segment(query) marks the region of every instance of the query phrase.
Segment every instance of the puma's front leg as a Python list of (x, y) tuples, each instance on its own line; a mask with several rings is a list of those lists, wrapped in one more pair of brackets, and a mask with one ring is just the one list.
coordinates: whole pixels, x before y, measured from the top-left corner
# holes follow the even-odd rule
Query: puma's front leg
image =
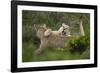
[(45, 49), (47, 45), (46, 41), (41, 41), (41, 43), (39, 47), (36, 51), (36, 54), (40, 55), (43, 51), (44, 47)]

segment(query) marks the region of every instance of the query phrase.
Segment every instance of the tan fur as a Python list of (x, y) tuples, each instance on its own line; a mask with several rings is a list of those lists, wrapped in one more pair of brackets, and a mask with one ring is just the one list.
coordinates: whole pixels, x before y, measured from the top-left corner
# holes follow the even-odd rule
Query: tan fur
[[(49, 36), (50, 34), (59, 35), (63, 32), (67, 33), (64, 35), (69, 35), (70, 37), (69, 26), (64, 23), (62, 23), (62, 26), (58, 29), (60, 30), (54, 30), (50, 29), (50, 28), (45, 31), (44, 36)], [(46, 28), (46, 25), (45, 26)]]
[(64, 48), (66, 47), (65, 42), (68, 38), (70, 36), (63, 36), (52, 34), (50, 34), (50, 35), (46, 37), (45, 35), (44, 37), (44, 33), (47, 29), (43, 27), (40, 27), (37, 32), (37, 36), (39, 37), (41, 42), (39, 47), (36, 51), (37, 54), (40, 54), (43, 50), (45, 48), (49, 46), (52, 47), (57, 48), (61, 48), (59, 47)]

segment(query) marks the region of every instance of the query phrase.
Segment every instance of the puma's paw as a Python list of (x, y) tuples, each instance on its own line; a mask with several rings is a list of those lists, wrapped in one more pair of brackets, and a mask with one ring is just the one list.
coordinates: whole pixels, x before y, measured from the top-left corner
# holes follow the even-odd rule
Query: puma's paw
[(52, 32), (51, 31), (53, 30), (49, 29), (45, 31), (44, 36), (49, 36)]

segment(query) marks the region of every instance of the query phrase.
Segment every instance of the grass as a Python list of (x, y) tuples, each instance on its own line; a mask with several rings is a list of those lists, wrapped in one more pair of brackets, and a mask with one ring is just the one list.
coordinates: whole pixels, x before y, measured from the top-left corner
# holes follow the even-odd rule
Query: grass
[(71, 53), (68, 49), (67, 51), (68, 48), (65, 49), (61, 48), (55, 48), (53, 49), (49, 48), (45, 48), (45, 49), (41, 55), (42, 56), (39, 56), (35, 55), (35, 50), (36, 52), (37, 47), (35, 47), (35, 45), (31, 42), (27, 42), (25, 43), (24, 41), (23, 46), (22, 57), (22, 61), (25, 62), (29, 62), (42, 61), (48, 61), (61, 60), (74, 60), (83, 59), (87, 59), (87, 54), (86, 56), (87, 52), (88, 51), (85, 52), (81, 55), (77, 53)]

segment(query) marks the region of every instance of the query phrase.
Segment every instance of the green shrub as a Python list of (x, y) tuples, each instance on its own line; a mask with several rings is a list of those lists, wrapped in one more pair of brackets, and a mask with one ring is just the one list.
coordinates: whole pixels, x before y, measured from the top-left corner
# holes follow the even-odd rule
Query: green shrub
[(87, 49), (89, 49), (90, 45), (90, 40), (88, 36), (81, 36), (77, 38), (73, 37), (75, 38), (71, 38), (71, 40), (69, 42), (69, 46), (70, 50), (72, 53), (77, 52), (81, 54), (82, 53)]

